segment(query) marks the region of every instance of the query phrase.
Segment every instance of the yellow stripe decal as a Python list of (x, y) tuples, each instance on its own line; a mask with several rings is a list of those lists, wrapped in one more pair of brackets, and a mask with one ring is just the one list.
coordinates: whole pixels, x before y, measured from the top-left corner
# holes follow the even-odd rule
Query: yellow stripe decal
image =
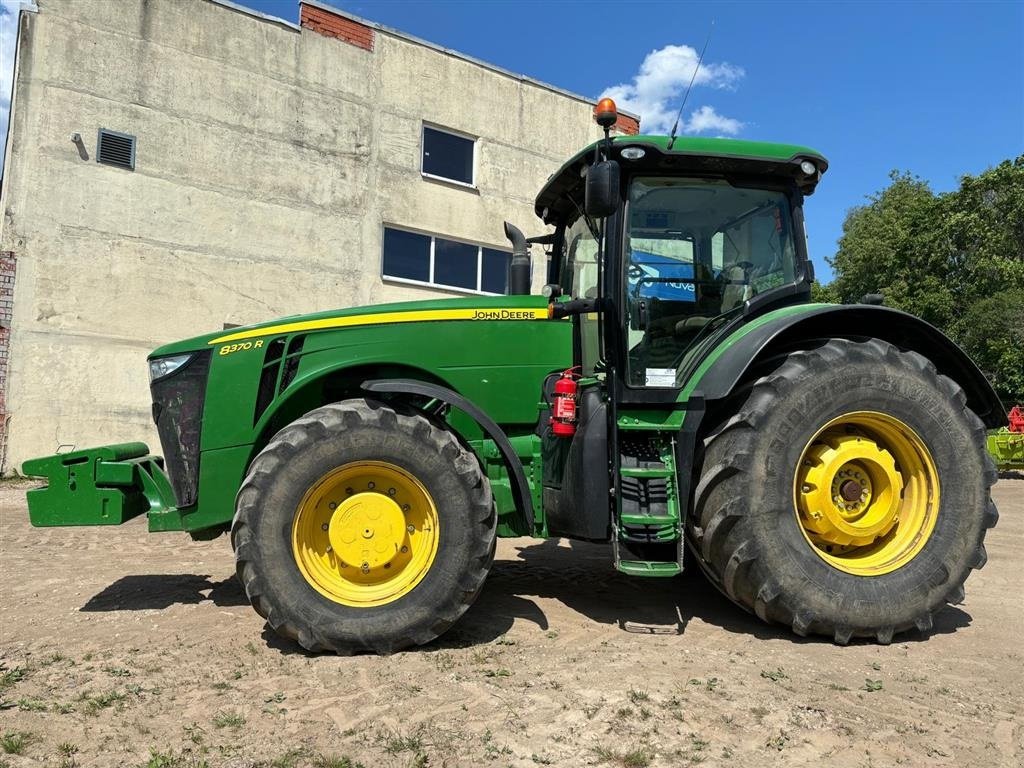
[(267, 327), (246, 330), (228, 334), (209, 341), (210, 345), (279, 334), (381, 324), (454, 320), (548, 320), (548, 311), (546, 307), (538, 308), (478, 308), (423, 310), (369, 314), (285, 323)]

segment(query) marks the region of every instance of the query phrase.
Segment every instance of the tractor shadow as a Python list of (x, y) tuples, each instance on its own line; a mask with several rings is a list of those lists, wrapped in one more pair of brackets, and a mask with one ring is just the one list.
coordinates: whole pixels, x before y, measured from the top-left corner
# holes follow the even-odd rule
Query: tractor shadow
[(210, 601), (218, 607), (248, 606), (249, 602), (239, 582), (233, 576), (218, 582), (211, 581), (209, 576), (188, 574), (148, 574), (126, 576), (117, 580), (89, 599), (81, 608), (81, 612), (97, 612), (155, 610), (163, 610), (177, 604), (192, 605)]
[[(552, 599), (597, 623), (615, 626), (625, 633), (682, 636), (693, 619), (728, 631), (761, 639), (776, 639), (795, 644), (832, 642), (822, 637), (801, 638), (782, 626), (766, 624), (727, 600), (704, 576), (690, 556), (685, 573), (670, 579), (630, 577), (613, 570), (610, 545), (581, 542), (561, 542), (554, 539), (518, 547), (516, 560), (496, 560), (479, 599), (452, 630), (432, 645), (444, 646), (453, 633), (461, 641), (475, 636), (478, 643), (502, 634), (515, 618), (527, 618), (543, 629), (548, 629), (547, 617), (531, 598)], [(914, 631), (897, 636), (896, 643), (922, 642), (932, 635), (951, 633), (968, 626), (973, 618), (961, 608), (948, 606), (934, 616), (933, 629), (927, 635)], [(874, 642), (867, 640), (853, 640), (853, 644)]]
[[(825, 637), (800, 638), (782, 626), (767, 625), (728, 601), (703, 575), (691, 559), (684, 575), (669, 579), (629, 577), (613, 570), (610, 545), (552, 539), (516, 546), (516, 559), (497, 559), (478, 599), (450, 630), (423, 649), (428, 650), (474, 646), (493, 642), (510, 631), (517, 620), (528, 621), (544, 631), (551, 629), (548, 618), (536, 599), (553, 600), (596, 623), (617, 627), (623, 633), (682, 636), (693, 619), (729, 632), (761, 639), (777, 639), (793, 644), (830, 642)], [(209, 602), (218, 607), (241, 607), (249, 604), (240, 583), (233, 576), (215, 583), (209, 576), (189, 574), (149, 574), (124, 576), (91, 597), (79, 610), (86, 612), (165, 610), (175, 605), (194, 605)], [(960, 608), (949, 606), (935, 615), (931, 633), (910, 632), (897, 636), (896, 643), (920, 642), (933, 635), (952, 633), (970, 625), (972, 616)], [(268, 646), (287, 654), (307, 654), (298, 645), (278, 636), (266, 627), (262, 636)]]

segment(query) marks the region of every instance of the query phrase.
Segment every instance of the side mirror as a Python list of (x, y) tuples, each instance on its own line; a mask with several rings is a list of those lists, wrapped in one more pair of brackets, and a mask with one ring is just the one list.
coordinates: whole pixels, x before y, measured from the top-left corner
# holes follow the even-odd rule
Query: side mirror
[(588, 215), (594, 218), (603, 218), (612, 214), (617, 210), (620, 200), (620, 169), (617, 162), (610, 160), (594, 163), (589, 169), (586, 177), (585, 198), (585, 209)]

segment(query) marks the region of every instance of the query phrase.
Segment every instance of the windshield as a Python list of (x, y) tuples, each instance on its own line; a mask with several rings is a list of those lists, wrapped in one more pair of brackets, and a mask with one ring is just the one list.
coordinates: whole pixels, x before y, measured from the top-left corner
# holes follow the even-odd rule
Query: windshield
[(630, 188), (625, 268), (629, 384), (636, 386), (674, 386), (682, 357), (714, 319), (742, 306), (747, 299), (795, 279), (795, 250), (788, 195), (783, 191), (737, 187), (723, 180), (686, 179), (650, 177), (633, 179)]

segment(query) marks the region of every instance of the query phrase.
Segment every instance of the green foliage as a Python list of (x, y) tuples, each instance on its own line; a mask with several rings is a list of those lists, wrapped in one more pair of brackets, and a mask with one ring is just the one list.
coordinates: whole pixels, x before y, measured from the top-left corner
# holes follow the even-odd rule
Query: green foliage
[(6, 754), (22, 755), (29, 745), (36, 740), (32, 733), (28, 732), (16, 731), (18, 732), (5, 732), (0, 738), (0, 748)]
[(836, 254), (830, 261), (837, 277), (831, 285), (815, 288), (814, 299), (852, 303), (867, 293), (883, 293), (887, 306), (908, 311), (937, 326), (960, 344), (991, 379), (1005, 402), (1024, 401), (1024, 156), (1008, 160), (975, 176), (963, 176), (956, 191), (935, 195), (926, 182), (907, 173), (892, 172), (889, 186), (871, 197), (867, 204), (848, 211)]
[(1000, 291), (988, 297), (978, 299), (952, 326), (953, 335), (987, 374), (1002, 397), (1008, 402), (1024, 402), (1024, 286)]

